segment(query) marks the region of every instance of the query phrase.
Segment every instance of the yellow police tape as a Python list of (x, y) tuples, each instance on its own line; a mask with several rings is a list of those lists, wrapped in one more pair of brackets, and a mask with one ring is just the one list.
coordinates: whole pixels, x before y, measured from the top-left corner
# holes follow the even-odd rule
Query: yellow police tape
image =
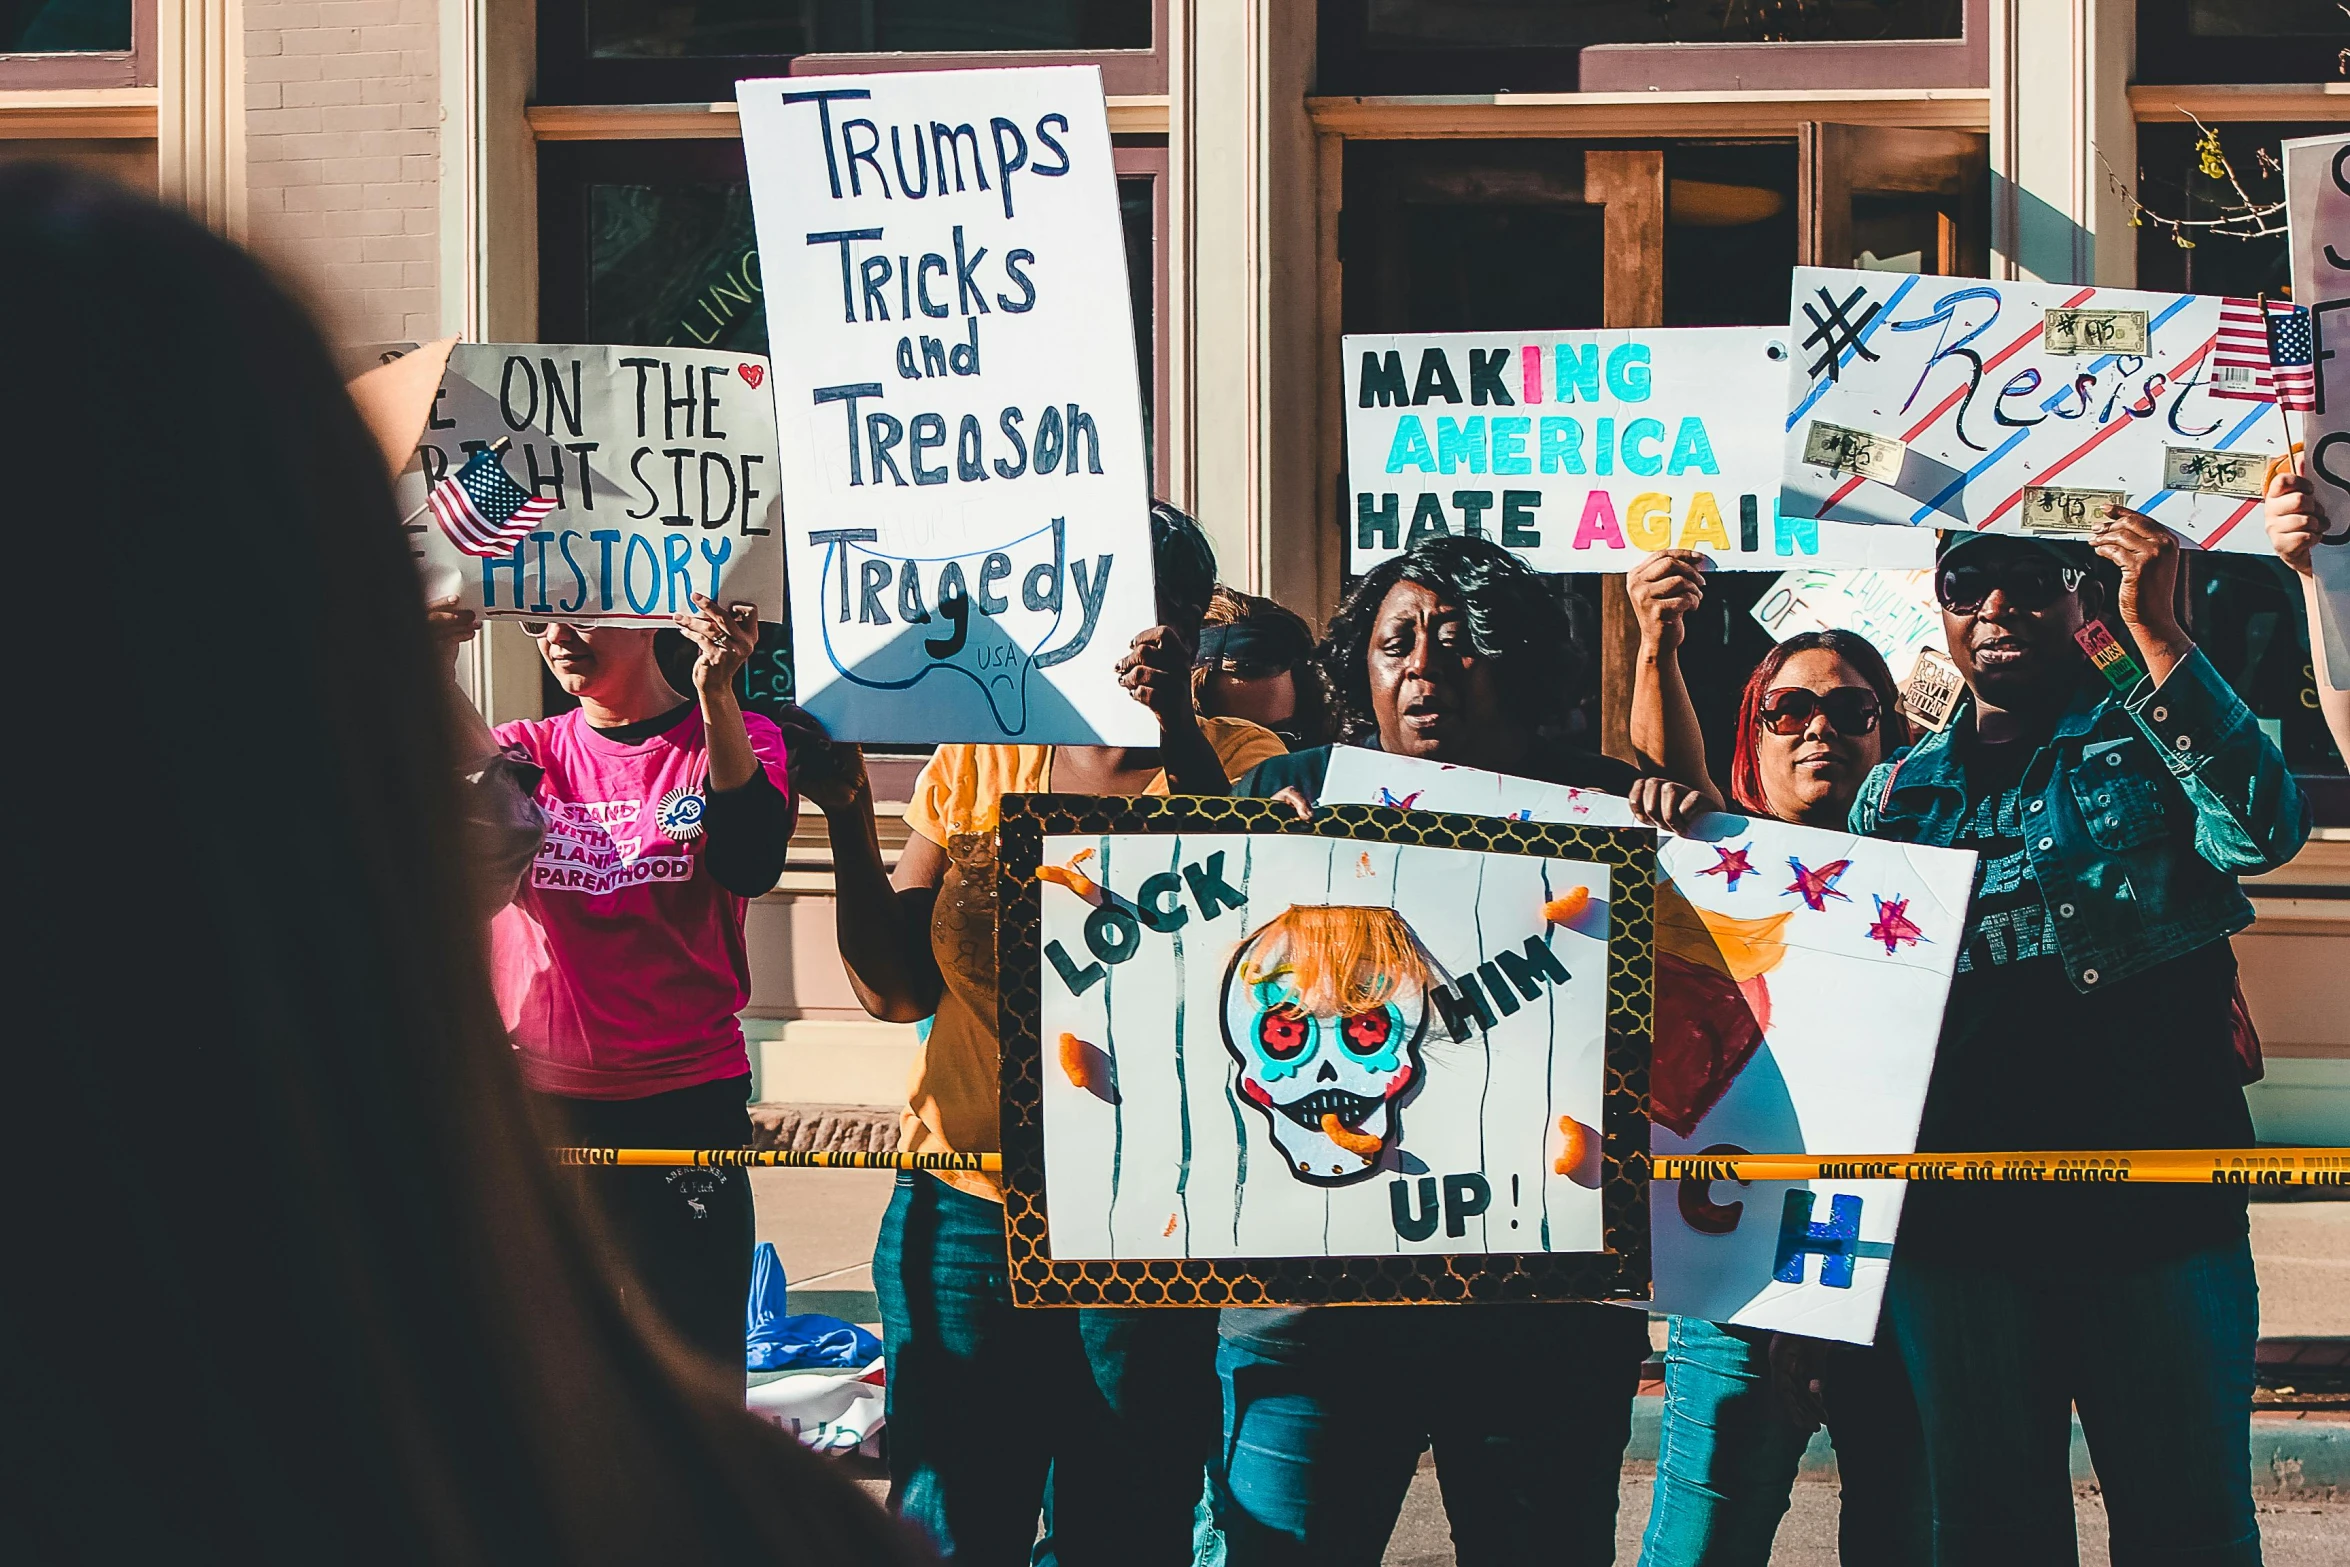
[(1652, 1163), (1652, 1177), (1659, 1180), (1895, 1180), (1953, 1182), (2111, 1183), (2350, 1187), (2350, 1148), (2294, 1148), (2102, 1151), (2053, 1151), (1810, 1156), (1766, 1154), (1759, 1155), (1657, 1156)]
[[(1769, 1181), (1826, 1180), (1994, 1181), (2075, 1184), (2111, 1183), (2350, 1187), (2350, 1146), (2254, 1149), (1944, 1153), (1830, 1156), (1759, 1154), (1654, 1157), (1651, 1173), (1656, 1180)], [(685, 1150), (564, 1147), (550, 1150), (557, 1163), (565, 1166), (700, 1168), (759, 1167), (1001, 1172), (1002, 1155), (994, 1153), (825, 1152), (742, 1148)]]

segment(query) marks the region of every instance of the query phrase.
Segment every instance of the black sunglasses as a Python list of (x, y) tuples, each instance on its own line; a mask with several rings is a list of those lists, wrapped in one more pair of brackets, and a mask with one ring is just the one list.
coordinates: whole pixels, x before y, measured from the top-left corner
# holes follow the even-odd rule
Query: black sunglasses
[(1810, 725), (1814, 717), (1824, 713), (1831, 727), (1844, 736), (1862, 736), (1876, 730), (1882, 707), (1874, 692), (1858, 687), (1841, 687), (1822, 693), (1802, 688), (1785, 688), (1769, 693), (1757, 713), (1760, 724), (1780, 737), (1801, 735)]
[(2010, 559), (1996, 562), (1946, 564), (1936, 572), (1935, 585), (1938, 602), (1958, 615), (1975, 615), (1993, 591), (2000, 591), (2010, 606), (2028, 613), (2046, 609), (2060, 598), (2076, 591), (2087, 576), (2086, 570), (2045, 559)]

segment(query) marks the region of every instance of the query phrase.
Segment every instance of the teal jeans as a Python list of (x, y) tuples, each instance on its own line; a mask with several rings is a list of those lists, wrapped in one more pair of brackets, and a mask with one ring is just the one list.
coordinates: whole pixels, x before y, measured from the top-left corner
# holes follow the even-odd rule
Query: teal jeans
[(1900, 1258), (1891, 1272), (1886, 1315), (1912, 1378), (1923, 1426), (1934, 1511), (1937, 1567), (2072, 1567), (2076, 1560), (2075, 1514), (2069, 1463), (2071, 1416), (2076, 1407), (2108, 1513), (2112, 1562), (2180, 1567), (2259, 1567), (2261, 1548), (2250, 1490), (2250, 1429), (2259, 1296), (2247, 1238), (2171, 1258), (2135, 1262), (2067, 1255), (2051, 1244), (2044, 1256), (1950, 1262)]
[[(1665, 1363), (1665, 1403), (1653, 1499), (1640, 1557), (1641, 1567), (1766, 1567), (1810, 1434), (1784, 1416), (1770, 1386), (1765, 1333), (1749, 1338), (1709, 1322), (1672, 1317)], [(1931, 1558), (1931, 1518), (1917, 1413), (1899, 1357), (1888, 1345), (1837, 1347), (1822, 1377), (1841, 1484), (1838, 1559), (1848, 1567), (1926, 1567)]]

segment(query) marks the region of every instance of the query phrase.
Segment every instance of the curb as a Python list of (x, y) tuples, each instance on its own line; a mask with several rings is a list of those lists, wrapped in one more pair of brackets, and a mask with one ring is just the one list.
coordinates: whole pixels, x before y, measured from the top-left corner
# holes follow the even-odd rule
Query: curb
[[(2258, 1413), (2253, 1416), (2249, 1461), (2252, 1489), (2257, 1496), (2329, 1501), (2350, 1497), (2350, 1421), (2311, 1419), (2298, 1414)], [(1659, 1447), (1663, 1401), (1660, 1395), (1646, 1394), (1635, 1400), (1631, 1437), (1624, 1460), (1654, 1465)], [(1838, 1473), (1832, 1441), (1825, 1430), (1815, 1433), (1801, 1460), (1798, 1479), (1832, 1482)], [(2095, 1483), (2096, 1475), (2077, 1416), (2071, 1428), (2071, 1477), (2076, 1484)]]

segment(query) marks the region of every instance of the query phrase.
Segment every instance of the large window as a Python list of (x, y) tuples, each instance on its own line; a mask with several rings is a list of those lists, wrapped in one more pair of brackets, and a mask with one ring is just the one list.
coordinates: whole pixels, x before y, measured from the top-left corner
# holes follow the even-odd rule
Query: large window
[(0, 0), (0, 90), (154, 85), (155, 0)]
[[(1702, 85), (1682, 78), (1696, 59), (1683, 49), (1664, 65), (1653, 46), (1926, 45), (1928, 54), (1860, 66), (1879, 85), (1958, 84), (1968, 65), (1941, 59), (1968, 39), (1970, 23), (1982, 14), (1981, 0), (1569, 0), (1320, 0), (1319, 92), (1392, 94), (1513, 90), (1608, 90), (1647, 84), (1636, 79), (1660, 65), (1676, 79), (1660, 85)], [(1719, 50), (1696, 70), (1719, 67), (1721, 87), (1789, 85), (1755, 76), (1762, 57)], [(1816, 58), (1804, 61), (1819, 86), (1850, 79), (1850, 72), (1821, 67)]]
[(732, 99), (737, 79), (877, 68), (933, 69), (964, 65), (1059, 61), (1101, 64), (1108, 92), (1131, 94), (1166, 90), (1164, 0), (538, 0), (539, 98), (550, 103), (690, 102)]

